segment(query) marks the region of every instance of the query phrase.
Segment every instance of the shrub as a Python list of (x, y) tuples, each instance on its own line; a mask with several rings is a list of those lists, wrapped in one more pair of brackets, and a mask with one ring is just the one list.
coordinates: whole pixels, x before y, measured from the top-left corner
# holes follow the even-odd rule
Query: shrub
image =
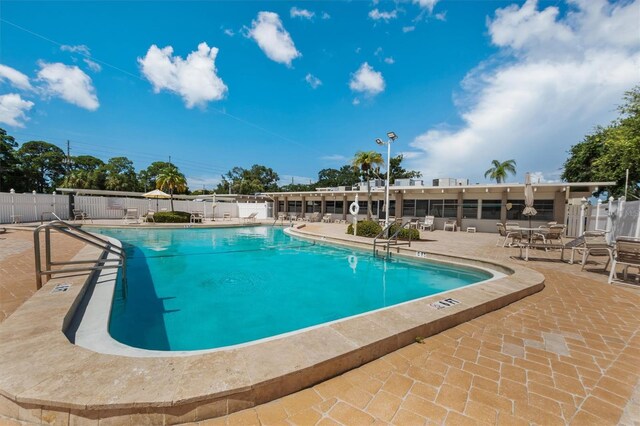
[(189, 223), (191, 214), (187, 212), (176, 211), (172, 212), (166, 212), (158, 212), (154, 214), (154, 219), (156, 223)]
[[(420, 240), (420, 234), (418, 230), (413, 228), (404, 228), (400, 230), (398, 235), (398, 239), (403, 240)], [(400, 225), (396, 223), (391, 226), (389, 235), (393, 235), (398, 229)]]
[[(377, 222), (369, 220), (358, 221), (357, 231), (357, 235), (360, 236), (368, 237), (372, 238), (378, 235), (382, 230), (382, 228)], [(347, 234), (353, 235), (353, 224), (349, 224), (347, 230)]]

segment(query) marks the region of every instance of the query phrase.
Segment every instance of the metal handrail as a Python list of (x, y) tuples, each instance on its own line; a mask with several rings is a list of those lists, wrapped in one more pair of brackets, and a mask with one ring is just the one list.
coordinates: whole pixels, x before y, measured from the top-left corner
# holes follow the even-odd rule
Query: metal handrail
[[(392, 243), (397, 246), (402, 245), (406, 245), (410, 246), (412, 240), (410, 234), (408, 242), (399, 242), (398, 237), (399, 233), (408, 225), (412, 222), (407, 220), (406, 222), (402, 223), (400, 227), (394, 232), (394, 234), (384, 240), (384, 244), (386, 245), (386, 257), (388, 258), (390, 255), (390, 247)], [(373, 251), (374, 257), (377, 253), (376, 248), (377, 244), (377, 240), (389, 230), (396, 222), (392, 222), (387, 225), (374, 239), (373, 247)]]
[[(38, 226), (34, 231), (34, 246), (36, 281), (37, 289), (41, 288), (43, 283), (42, 278), (43, 274), (48, 281), (55, 274), (122, 268), (123, 296), (126, 297), (127, 290), (126, 271), (126, 255), (122, 247), (113, 246), (109, 241), (83, 230), (76, 226), (61, 220), (57, 220)], [(59, 262), (52, 261), (51, 244), (50, 233), (52, 229), (66, 235), (90, 245), (101, 249), (107, 253), (118, 257), (118, 259), (101, 258), (93, 260), (83, 260)], [(45, 257), (46, 269), (42, 270), (42, 264), (40, 242), (40, 231), (45, 230)], [(94, 266), (70, 268), (52, 269), (52, 266), (73, 265), (81, 265), (83, 264), (90, 264)], [(115, 264), (107, 264), (110, 262), (118, 262)]]

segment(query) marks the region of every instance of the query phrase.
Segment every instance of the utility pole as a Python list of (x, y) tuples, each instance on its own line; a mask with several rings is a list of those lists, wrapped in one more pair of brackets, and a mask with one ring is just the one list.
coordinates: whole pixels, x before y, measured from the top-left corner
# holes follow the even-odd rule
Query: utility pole
[(65, 163), (66, 167), (65, 173), (66, 171), (66, 185), (69, 185), (69, 178), (71, 165), (70, 150), (70, 142), (71, 141), (67, 140), (66, 145), (66, 159)]

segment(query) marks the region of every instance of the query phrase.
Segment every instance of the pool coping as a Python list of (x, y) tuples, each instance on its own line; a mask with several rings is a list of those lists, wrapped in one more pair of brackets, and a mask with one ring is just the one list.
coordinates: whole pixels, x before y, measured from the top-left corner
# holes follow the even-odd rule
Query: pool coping
[[(459, 300), (459, 304), (437, 310), (431, 305), (443, 296), (439, 294), (280, 338), (232, 349), (178, 357), (130, 357), (97, 353), (72, 344), (63, 333), (69, 326), (91, 281), (98, 279), (98, 274), (52, 279), (0, 326), (0, 413), (27, 421), (42, 421), (57, 416), (92, 422), (104, 419), (125, 423), (176, 423), (202, 420), (223, 415), (260, 404), (308, 387), (366, 363), (414, 342), (417, 336), (427, 337), (513, 302), (544, 288), (544, 275), (514, 264), (507, 269), (513, 273), (502, 278), (447, 292), (447, 296)], [(502, 268), (499, 264), (488, 260), (453, 256), (429, 252), (431, 260), (479, 263)], [(349, 240), (324, 236), (297, 229), (288, 229), (299, 237), (349, 246)], [(102, 254), (97, 248), (85, 247), (75, 258), (90, 259)], [(64, 282), (72, 285), (66, 292), (50, 293), (54, 286)], [(399, 254), (410, 257), (411, 250)], [(365, 242), (351, 241), (357, 247)]]

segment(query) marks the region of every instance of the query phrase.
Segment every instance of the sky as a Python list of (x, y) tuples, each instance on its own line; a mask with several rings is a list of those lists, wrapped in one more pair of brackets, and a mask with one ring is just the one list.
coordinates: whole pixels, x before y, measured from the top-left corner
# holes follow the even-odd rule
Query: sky
[(42, 139), (64, 148), (69, 140), (72, 155), (93, 155), (104, 160), (118, 155), (132, 159), (138, 171), (154, 161), (172, 161), (186, 174), (191, 189), (212, 188), (231, 167), (263, 164), (276, 170), (283, 182), (309, 183), (322, 168), (337, 168), (348, 163), (356, 151), (376, 150), (387, 156), (374, 141), (392, 130), (399, 136), (392, 144), (392, 155), (404, 154), (406, 168), (422, 171), (426, 183), (435, 178), (468, 178), (472, 183), (488, 181), (483, 177), (492, 160), (516, 160), (518, 173), (506, 181), (523, 182), (528, 171), (540, 182), (558, 181), (568, 150), (596, 127), (615, 119), (624, 93), (640, 83), (640, 0), (609, 2), (605, 0), (536, 1), (409, 0), (392, 2), (378, 1), (168, 1), (40, 2), (0, 1), (0, 125), (20, 143)]

